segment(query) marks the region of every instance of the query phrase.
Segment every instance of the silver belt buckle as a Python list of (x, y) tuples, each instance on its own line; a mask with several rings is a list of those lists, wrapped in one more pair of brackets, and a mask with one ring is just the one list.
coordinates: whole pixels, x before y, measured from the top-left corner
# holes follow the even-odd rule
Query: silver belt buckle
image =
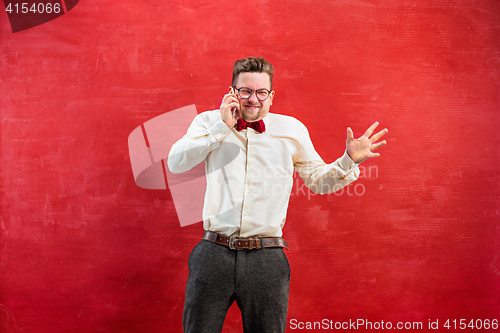
[(235, 248), (234, 245), (234, 241), (239, 238), (234, 236), (230, 236), (229, 244), (229, 248), (233, 250), (244, 250), (241, 248)]

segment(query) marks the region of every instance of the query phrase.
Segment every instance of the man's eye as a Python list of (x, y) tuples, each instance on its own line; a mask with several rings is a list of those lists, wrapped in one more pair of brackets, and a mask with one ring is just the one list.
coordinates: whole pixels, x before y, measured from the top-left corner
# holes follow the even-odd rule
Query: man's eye
[(240, 90), (240, 93), (246, 95), (252, 94), (251, 93), (251, 91), (249, 90), (244, 89)]

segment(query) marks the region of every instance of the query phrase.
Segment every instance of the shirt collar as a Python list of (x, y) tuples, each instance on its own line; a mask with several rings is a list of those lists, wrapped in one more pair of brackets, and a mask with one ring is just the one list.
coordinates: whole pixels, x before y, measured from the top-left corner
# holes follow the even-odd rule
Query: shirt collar
[(271, 122), (269, 115), (270, 115), (270, 112), (268, 112), (264, 118), (262, 118), (263, 121), (265, 126), (265, 130), (264, 133), (268, 131), (268, 127)]

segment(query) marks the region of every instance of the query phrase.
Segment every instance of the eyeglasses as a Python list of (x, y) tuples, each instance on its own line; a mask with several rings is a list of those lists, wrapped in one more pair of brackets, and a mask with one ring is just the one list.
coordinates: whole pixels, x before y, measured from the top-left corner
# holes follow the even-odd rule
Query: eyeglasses
[(254, 91), (255, 91), (257, 99), (261, 101), (263, 101), (267, 99), (270, 95), (271, 91), (268, 90), (264, 88), (257, 89), (256, 91), (246, 87), (238, 88), (237, 89), (234, 85), (233, 87), (238, 93), (239, 97), (243, 99), (247, 99), (250, 98)]

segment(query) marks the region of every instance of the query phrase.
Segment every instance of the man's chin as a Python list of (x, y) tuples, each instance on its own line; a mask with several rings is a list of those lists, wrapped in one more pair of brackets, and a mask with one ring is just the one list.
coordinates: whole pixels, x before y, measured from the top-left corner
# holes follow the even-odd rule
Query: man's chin
[(242, 112), (242, 117), (245, 121), (250, 122), (252, 122), (258, 120), (261, 114), (259, 109), (259, 111), (255, 112)]

